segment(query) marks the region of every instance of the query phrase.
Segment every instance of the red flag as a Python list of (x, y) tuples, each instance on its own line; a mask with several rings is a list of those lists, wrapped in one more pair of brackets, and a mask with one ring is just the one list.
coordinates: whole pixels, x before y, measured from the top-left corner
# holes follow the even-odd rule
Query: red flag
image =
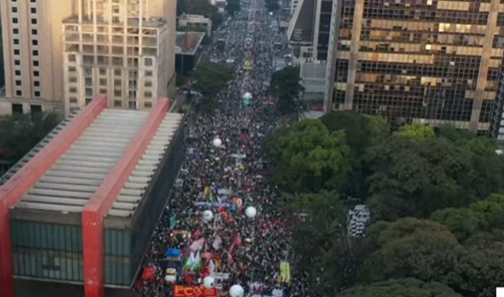
[(202, 231), (198, 229), (199, 230), (196, 230), (192, 236), (193, 241), (194, 240), (198, 239), (198, 237), (202, 235)]
[(233, 245), (240, 246), (241, 246), (242, 243), (240, 235), (237, 233), (235, 238), (233, 242)]

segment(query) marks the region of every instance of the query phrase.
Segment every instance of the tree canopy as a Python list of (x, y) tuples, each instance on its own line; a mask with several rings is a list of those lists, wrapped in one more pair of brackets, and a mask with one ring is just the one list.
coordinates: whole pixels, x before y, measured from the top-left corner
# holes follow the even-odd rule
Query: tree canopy
[(277, 183), (288, 192), (292, 193), (306, 191), (312, 191), (317, 192), (322, 189), (332, 188), (336, 188), (346, 183), (347, 176), (350, 170), (349, 157), (350, 151), (348, 145), (346, 144), (344, 132), (336, 132), (330, 133), (328, 129), (318, 120), (303, 120), (295, 124), (276, 140), (270, 147), (271, 158), (275, 161), (274, 177)]
[(238, 0), (227, 0), (226, 11), (231, 15), (233, 15), (241, 10), (240, 1)]
[(0, 147), (2, 150), (2, 155), (0, 158), (14, 163), (18, 161), (25, 155), (36, 145), (50, 132), (54, 129), (61, 119), (57, 113), (37, 113), (33, 115), (26, 114), (0, 117)]
[(212, 20), (212, 29), (217, 28), (223, 21), (222, 15), (218, 12), (218, 8), (213, 5), (207, 0), (177, 0), (177, 16), (184, 14), (193, 14), (202, 15)]
[(203, 106), (206, 106), (205, 110), (212, 110), (216, 103), (216, 102), (214, 97), (220, 92), (227, 87), (229, 82), (234, 78), (234, 71), (230, 68), (224, 65), (207, 61), (204, 61), (199, 64), (193, 73), (190, 74), (193, 81), (193, 88), (201, 92), (204, 97), (203, 100)]
[[(282, 127), (271, 136), (268, 145), (272, 181), (282, 193), (285, 211), (295, 213), (304, 212), (307, 218), (303, 223), (293, 224), (293, 249), (297, 256), (297, 269), (306, 273), (313, 288), (309, 295), (325, 297), (346, 296), (452, 296), (481, 297), (494, 296), (496, 286), (500, 286), (504, 275), (504, 156), (496, 154), (497, 145), (493, 140), (447, 126), (405, 125), (392, 134), (384, 118), (362, 115), (352, 111), (342, 111), (325, 115), (321, 119), (300, 121), (290, 127)], [(357, 203), (367, 205), (371, 211), (371, 220), (362, 237), (350, 237), (346, 230), (353, 224), (343, 215)]]
[(299, 97), (304, 88), (301, 84), (300, 71), (299, 67), (289, 66), (275, 72), (273, 74), (270, 81), (270, 93), (274, 96), (279, 98), (277, 106), (280, 113), (287, 114), (297, 112), (299, 105)]
[(419, 280), (411, 278), (404, 279), (397, 279), (374, 283), (367, 285), (358, 286), (345, 291), (335, 296), (337, 297), (462, 297), (462, 295), (456, 293), (450, 288), (438, 282), (423, 282)]

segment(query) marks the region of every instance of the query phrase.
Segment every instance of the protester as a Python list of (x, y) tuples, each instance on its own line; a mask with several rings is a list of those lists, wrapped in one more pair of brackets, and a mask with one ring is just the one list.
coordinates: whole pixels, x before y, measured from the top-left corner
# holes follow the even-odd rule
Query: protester
[[(177, 284), (201, 285), (203, 277), (218, 272), (229, 273), (229, 279), (223, 282), (221, 295), (225, 296), (230, 286), (240, 284), (247, 294), (308, 296), (307, 286), (291, 280), (290, 285), (280, 284), (279, 266), (282, 261), (288, 261), (289, 252), (290, 232), (286, 222), (287, 215), (281, 212), (276, 190), (268, 181), (267, 161), (264, 156), (264, 138), (281, 124), (268, 97), (267, 88), (272, 72), (272, 60), (276, 55), (284, 56), (284, 52), (273, 49), (273, 41), (285, 38), (276, 30), (272, 30), (273, 19), (265, 9), (262, 0), (251, 0), (249, 6), (244, 8), (220, 31), (227, 41), (224, 53), (219, 53), (217, 42), (211, 45), (209, 51), (204, 54), (204, 59), (234, 57), (237, 77), (219, 96), (219, 109), (211, 116), (196, 116), (190, 127), (192, 137), (187, 140), (188, 153), (178, 176), (179, 182), (162, 219), (157, 227), (143, 266), (143, 272), (132, 292), (132, 296), (172, 296), (172, 284), (164, 280), (166, 272), (163, 260), (167, 249), (174, 248), (182, 251), (184, 262), (183, 273)], [(242, 102), (242, 96), (247, 91), (255, 96), (248, 106)], [(245, 58), (253, 60), (252, 69), (244, 69)], [(176, 235), (177, 231), (189, 231), (189, 234)], [(212, 40), (217, 41), (222, 36), (215, 36)], [(253, 207), (256, 211), (255, 217), (253, 210), (247, 207)], [(170, 228), (176, 218), (177, 224)], [(308, 279), (302, 275), (298, 279)]]

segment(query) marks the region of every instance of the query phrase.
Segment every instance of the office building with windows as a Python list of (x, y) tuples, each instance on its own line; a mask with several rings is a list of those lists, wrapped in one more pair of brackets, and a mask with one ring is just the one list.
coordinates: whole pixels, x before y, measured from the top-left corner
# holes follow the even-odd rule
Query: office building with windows
[(425, 0), (342, 0), (338, 8), (338, 28), (335, 32), (334, 57), (330, 67), (334, 70), (334, 83), (328, 86), (332, 95), (331, 110), (351, 109), (368, 114), (379, 114), (387, 117), (394, 125), (422, 123), (438, 126), (446, 124), (484, 134), (488, 134), (493, 117), (502, 63), (504, 40), (504, 4), (499, 0), (457, 1)]
[(303, 116), (307, 118), (316, 118), (322, 116), (327, 110), (330, 105), (330, 90), (326, 87), (330, 85), (329, 81), (332, 81), (331, 75), (333, 72), (330, 67), (333, 56), (332, 38), (334, 38), (337, 23), (338, 1), (326, 0), (299, 0), (297, 4), (287, 30), (287, 35), (290, 45), (293, 50), (293, 63), (300, 66), (300, 72), (301, 82), (305, 89), (301, 97), (304, 112)]
[(5, 86), (0, 92), (0, 115), (4, 114), (59, 110), (63, 110), (64, 95), (62, 86), (63, 78), (63, 48), (61, 34), (61, 23), (64, 18), (72, 14), (73, 6), (72, 0), (1, 0), (0, 5), (2, 28), (4, 65), (5, 69)]
[(176, 1), (165, 0), (161, 1), (139, 0), (78, 0), (78, 12), (63, 21), (64, 35), (64, 89), (66, 101), (65, 108), (67, 113), (85, 106), (98, 94), (108, 94), (109, 105), (117, 108), (148, 109), (154, 105), (157, 99), (174, 95), (175, 87), (175, 45), (176, 23)]

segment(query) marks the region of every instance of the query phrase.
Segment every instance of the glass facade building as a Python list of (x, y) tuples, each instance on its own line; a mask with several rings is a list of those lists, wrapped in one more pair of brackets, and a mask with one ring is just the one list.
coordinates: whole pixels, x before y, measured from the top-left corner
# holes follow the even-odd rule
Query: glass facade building
[(388, 118), (393, 124), (424, 123), (437, 126), (447, 124), (485, 134), (489, 132), (499, 85), (504, 41), (504, 0), (465, 1), (409, 0), (342, 0), (338, 13), (339, 23), (337, 43), (335, 47), (333, 109), (338, 110), (351, 109), (368, 114), (379, 114)]

